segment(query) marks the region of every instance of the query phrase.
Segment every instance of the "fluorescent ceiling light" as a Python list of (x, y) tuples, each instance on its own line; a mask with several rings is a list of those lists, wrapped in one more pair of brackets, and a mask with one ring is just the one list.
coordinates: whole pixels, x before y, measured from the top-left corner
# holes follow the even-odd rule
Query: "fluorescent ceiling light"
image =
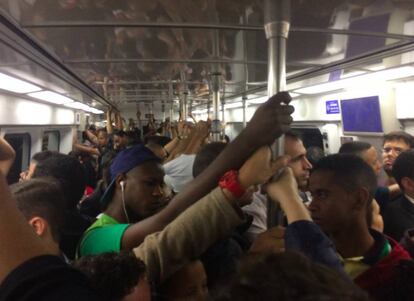
[(82, 110), (90, 113), (97, 114), (103, 114), (104, 112), (104, 111), (91, 107), (83, 103), (77, 102), (73, 102), (71, 103), (67, 103), (63, 105), (65, 106), (74, 109)]
[(62, 104), (70, 103), (74, 101), (73, 100), (67, 97), (57, 93), (50, 91), (39, 91), (41, 92), (37, 92), (28, 94), (28, 96), (29, 96), (52, 103), (61, 105)]
[(367, 72), (365, 71), (352, 71), (354, 72), (349, 72), (345, 74), (344, 73), (341, 77), (341, 79), (348, 78), (364, 74)]
[(41, 89), (41, 88), (37, 86), (24, 81), (10, 76), (2, 73), (0, 73), (0, 89), (1, 89), (17, 93), (28, 93), (38, 91), (42, 90)]
[(68, 103), (64, 104), (64, 106), (75, 109), (86, 110), (84, 109), (90, 108), (87, 105), (79, 102), (71, 102), (73, 103)]
[(339, 80), (315, 85), (295, 90), (296, 92), (306, 94), (316, 94), (343, 89), (348, 87), (357, 86), (368, 86), (378, 82), (385, 81), (393, 80), (402, 78), (414, 76), (414, 67), (408, 66), (401, 67), (383, 70), (375, 72), (352, 77), (346, 78)]

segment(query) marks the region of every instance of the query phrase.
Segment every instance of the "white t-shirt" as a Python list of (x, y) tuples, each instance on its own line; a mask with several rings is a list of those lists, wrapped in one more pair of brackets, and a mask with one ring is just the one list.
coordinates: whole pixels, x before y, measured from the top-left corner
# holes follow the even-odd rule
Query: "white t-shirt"
[(175, 192), (177, 193), (183, 190), (184, 187), (194, 178), (192, 173), (193, 169), (193, 165), (195, 158), (196, 154), (187, 155), (183, 154), (175, 159), (165, 164), (164, 165), (165, 176), (164, 179), (165, 183)]

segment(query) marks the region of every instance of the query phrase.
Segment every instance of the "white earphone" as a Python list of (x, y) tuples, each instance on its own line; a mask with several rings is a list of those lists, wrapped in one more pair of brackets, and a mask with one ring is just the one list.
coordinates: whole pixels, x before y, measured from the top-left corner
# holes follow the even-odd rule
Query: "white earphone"
[(129, 223), (130, 223), (129, 217), (127, 212), (125, 202), (124, 195), (124, 191), (125, 183), (124, 181), (120, 181), (121, 190), (122, 194), (121, 194), (123, 210), (128, 224)]

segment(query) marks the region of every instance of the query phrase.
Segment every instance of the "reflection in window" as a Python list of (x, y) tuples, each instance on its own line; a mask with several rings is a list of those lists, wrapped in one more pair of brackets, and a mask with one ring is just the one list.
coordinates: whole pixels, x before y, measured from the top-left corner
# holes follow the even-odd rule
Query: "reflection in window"
[(44, 132), (42, 140), (42, 151), (48, 150), (53, 151), (59, 151), (60, 141), (60, 135), (59, 131), (55, 130), (56, 131), (48, 131)]

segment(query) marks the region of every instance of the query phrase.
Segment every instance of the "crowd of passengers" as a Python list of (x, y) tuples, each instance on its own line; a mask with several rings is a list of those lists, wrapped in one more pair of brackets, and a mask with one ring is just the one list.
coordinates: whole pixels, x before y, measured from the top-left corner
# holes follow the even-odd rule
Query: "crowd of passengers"
[[(15, 152), (5, 140), (0, 137), (0, 300), (307, 300), (414, 300), (414, 136), (400, 131), (384, 135), (381, 163), (375, 148), (367, 142), (359, 141), (344, 143), (338, 153), (326, 156), (319, 152), (308, 154), (300, 135), (291, 129), (293, 107), (289, 105), (290, 96), (283, 92), (272, 97), (257, 110), (245, 129), (233, 141), (211, 142), (208, 121), (171, 123), (167, 120), (157, 128), (152, 120), (145, 126), (135, 126), (132, 121), (126, 126), (119, 114), (108, 111), (106, 129), (87, 128), (80, 142), (75, 136), (72, 153), (68, 154), (46, 151), (35, 154), (27, 171), (23, 172), (19, 183), (7, 185), (6, 176), (13, 163)], [(284, 134), (284, 155), (273, 159), (270, 144)], [(270, 228), (268, 214), (270, 205), (276, 206), (281, 225)], [(386, 172), (387, 180), (379, 183), (381, 168)]]

